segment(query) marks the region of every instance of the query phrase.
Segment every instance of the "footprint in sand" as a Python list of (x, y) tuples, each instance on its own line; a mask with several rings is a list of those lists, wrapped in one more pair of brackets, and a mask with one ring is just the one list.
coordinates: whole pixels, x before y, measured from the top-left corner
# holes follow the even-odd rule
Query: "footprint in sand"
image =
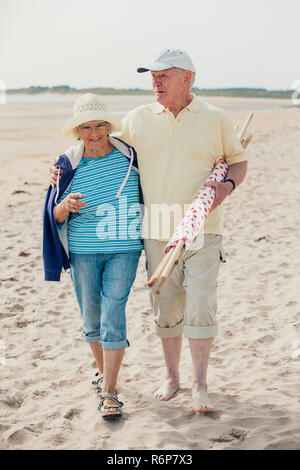
[(30, 433), (25, 429), (19, 429), (11, 434), (8, 438), (7, 441), (11, 444), (20, 445), (24, 444), (25, 441), (32, 437), (31, 433)]
[(41, 183), (33, 182), (26, 182), (25, 180), (24, 185), (40, 186), (42, 186), (42, 184)]
[(29, 324), (35, 322), (35, 320), (22, 320), (24, 321), (18, 320), (16, 323), (17, 328), (23, 328), (27, 326)]
[(75, 408), (70, 409), (67, 413), (66, 411), (66, 414), (64, 416), (64, 418), (71, 420), (75, 417), (80, 415), (80, 410)]
[(13, 277), (9, 277), (7, 278), (2, 278), (1, 281), (3, 282), (7, 281), (16, 282), (17, 280), (17, 278)]
[(47, 391), (49, 390), (36, 390), (32, 392), (32, 397), (33, 399), (39, 397), (43, 397), (47, 396), (49, 392)]
[(32, 269), (28, 268), (26, 268), (22, 270), (24, 271), (22, 272), (27, 273), (32, 273)]
[(20, 304), (14, 304), (10, 309), (10, 311), (17, 313), (18, 312), (22, 312), (24, 311), (24, 307)]
[(10, 194), (13, 194), (11, 195), (20, 194), (31, 194), (27, 191), (21, 190), (16, 190)]
[(293, 301), (290, 301), (284, 305), (287, 307), (293, 307), (297, 305), (297, 302)]
[(9, 407), (16, 409), (21, 407), (24, 401), (24, 396), (21, 394), (19, 393), (13, 396), (10, 396), (6, 399), (5, 400), (1, 400), (1, 402)]
[(0, 320), (3, 319), (15, 316), (14, 314), (4, 313), (0, 313)]
[(60, 312), (51, 310), (48, 310), (47, 313), (48, 314), (57, 316), (60, 315)]
[(36, 359), (40, 359), (44, 352), (45, 351), (40, 350), (36, 350), (34, 351), (33, 351), (31, 356), (33, 360), (34, 359), (35, 360)]
[(219, 436), (215, 438), (211, 438), (210, 440), (214, 442), (230, 442), (235, 440), (239, 440), (241, 441), (245, 439), (247, 433), (246, 432), (244, 429), (235, 429), (236, 428), (233, 429), (227, 433), (224, 433)]

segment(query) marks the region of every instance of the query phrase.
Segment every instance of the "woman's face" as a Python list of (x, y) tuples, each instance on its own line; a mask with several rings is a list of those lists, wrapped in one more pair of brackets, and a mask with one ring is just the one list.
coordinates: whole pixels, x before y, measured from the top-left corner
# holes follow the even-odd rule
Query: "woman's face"
[(85, 147), (91, 150), (96, 150), (103, 147), (107, 142), (107, 137), (109, 130), (109, 123), (102, 121), (90, 121), (85, 123), (84, 123), (77, 127), (77, 131), (79, 136), (84, 142)]

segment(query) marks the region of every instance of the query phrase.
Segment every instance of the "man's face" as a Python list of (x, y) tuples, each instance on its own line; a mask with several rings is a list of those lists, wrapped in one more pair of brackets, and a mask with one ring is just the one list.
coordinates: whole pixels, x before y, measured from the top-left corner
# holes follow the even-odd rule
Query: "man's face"
[(182, 71), (175, 68), (158, 71), (152, 71), (152, 84), (155, 97), (158, 102), (164, 106), (167, 107), (175, 105), (182, 96), (185, 96), (187, 88), (186, 75), (186, 71)]

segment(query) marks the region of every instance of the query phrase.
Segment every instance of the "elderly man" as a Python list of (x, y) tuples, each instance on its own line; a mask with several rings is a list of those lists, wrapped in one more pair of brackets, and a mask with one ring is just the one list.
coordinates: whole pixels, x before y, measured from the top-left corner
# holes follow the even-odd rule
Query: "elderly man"
[[(149, 223), (145, 230), (144, 243), (147, 261), (148, 276), (151, 276), (161, 259), (166, 242), (162, 225), (154, 214), (153, 207), (181, 205), (183, 214), (185, 205), (191, 203), (196, 192), (204, 184), (211, 172), (218, 157), (223, 156), (229, 165), (226, 182), (209, 184), (217, 189), (215, 201), (204, 227), (204, 243), (200, 249), (187, 251), (159, 296), (152, 291), (151, 296), (157, 334), (161, 339), (167, 371), (166, 381), (155, 394), (158, 399), (167, 400), (173, 397), (179, 387), (179, 365), (183, 333), (188, 338), (194, 372), (193, 395), (193, 410), (202, 412), (214, 410), (207, 394), (207, 367), (213, 339), (218, 333), (216, 318), (216, 280), (220, 261), (225, 261), (222, 245), (222, 211), (219, 206), (231, 191), (242, 182), (246, 174), (247, 164), (244, 150), (238, 140), (231, 121), (222, 111), (201, 101), (190, 92), (196, 70), (188, 54), (182, 50), (167, 49), (161, 52), (154, 62), (136, 70), (141, 73), (150, 71), (156, 103), (139, 107), (128, 113), (123, 120), (123, 129), (120, 137), (134, 147), (137, 151), (141, 183)], [(179, 221), (174, 217), (170, 221), (170, 236)], [(163, 217), (166, 212), (162, 210)]]
[[(192, 250), (187, 250), (159, 296), (152, 290), (150, 294), (157, 334), (161, 339), (166, 366), (166, 380), (154, 394), (157, 399), (169, 401), (180, 387), (179, 367), (183, 333), (188, 338), (193, 368), (193, 384), (192, 388), (193, 408), (198, 413), (215, 411), (207, 393), (207, 371), (210, 352), (214, 338), (219, 333), (216, 318), (217, 302), (217, 276), (220, 262), (225, 260), (222, 244), (223, 212), (220, 206), (223, 201), (244, 179), (247, 169), (245, 153), (237, 137), (231, 121), (223, 111), (202, 101), (191, 93), (196, 71), (191, 59), (184, 50), (168, 49), (161, 52), (154, 62), (138, 69), (139, 73), (150, 71), (156, 103), (141, 106), (128, 113), (123, 120), (123, 129), (119, 137), (134, 147), (137, 152), (141, 183), (147, 215), (144, 226), (144, 244), (146, 255), (148, 276), (150, 277), (162, 258), (167, 239), (171, 236), (186, 208), (192, 201), (195, 194), (206, 181), (219, 157), (223, 156), (229, 166), (226, 181), (208, 183), (216, 189), (215, 201), (204, 225), (203, 244)], [(181, 213), (171, 214), (173, 207), (182, 209)], [(168, 217), (169, 232), (163, 229)], [(157, 211), (162, 214), (162, 218), (157, 216)]]

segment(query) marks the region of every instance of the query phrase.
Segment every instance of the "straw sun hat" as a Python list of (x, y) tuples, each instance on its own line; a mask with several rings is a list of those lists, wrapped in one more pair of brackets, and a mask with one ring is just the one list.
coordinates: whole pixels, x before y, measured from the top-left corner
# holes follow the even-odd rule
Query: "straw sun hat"
[(120, 131), (122, 127), (122, 124), (120, 120), (109, 112), (106, 105), (99, 96), (91, 93), (87, 93), (79, 97), (75, 103), (73, 109), (73, 117), (66, 122), (63, 128), (63, 135), (67, 138), (78, 138), (76, 127), (84, 123), (91, 121), (105, 121), (111, 124), (111, 128), (110, 132)]

